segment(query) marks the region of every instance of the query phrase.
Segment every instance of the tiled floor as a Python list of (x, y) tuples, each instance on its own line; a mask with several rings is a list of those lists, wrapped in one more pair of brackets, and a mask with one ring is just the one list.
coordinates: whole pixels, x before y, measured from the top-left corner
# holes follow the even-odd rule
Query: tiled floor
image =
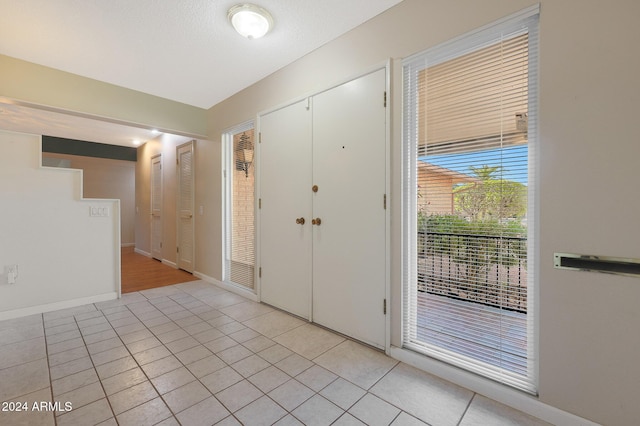
[(214, 425), (301, 425), (539, 425), (543, 422), (396, 361), (379, 352), (264, 305), (258, 304), (201, 281), (197, 281), (123, 295), (122, 299), (0, 322), (0, 425)]

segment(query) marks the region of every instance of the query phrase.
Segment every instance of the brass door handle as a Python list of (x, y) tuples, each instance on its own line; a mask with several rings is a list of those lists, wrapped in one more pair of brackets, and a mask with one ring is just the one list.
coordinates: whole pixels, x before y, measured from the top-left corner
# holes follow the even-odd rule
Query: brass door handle
[(319, 218), (314, 218), (316, 219), (312, 219), (312, 225), (315, 225), (320, 226), (321, 224), (321, 219)]
[(303, 225), (305, 224), (305, 220), (302, 216), (301, 218), (297, 218), (296, 220), (296, 224)]

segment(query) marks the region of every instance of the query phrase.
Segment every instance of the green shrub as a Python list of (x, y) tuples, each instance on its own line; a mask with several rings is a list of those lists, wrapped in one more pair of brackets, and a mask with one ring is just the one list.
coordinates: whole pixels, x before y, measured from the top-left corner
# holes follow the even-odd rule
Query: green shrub
[(472, 266), (468, 269), (482, 270), (486, 265), (495, 264), (510, 266), (526, 260), (526, 245), (527, 229), (517, 221), (507, 221), (502, 223), (496, 220), (481, 220), (471, 221), (455, 215), (434, 215), (428, 216), (418, 213), (419, 252), (422, 256), (429, 255), (448, 256), (452, 261)]

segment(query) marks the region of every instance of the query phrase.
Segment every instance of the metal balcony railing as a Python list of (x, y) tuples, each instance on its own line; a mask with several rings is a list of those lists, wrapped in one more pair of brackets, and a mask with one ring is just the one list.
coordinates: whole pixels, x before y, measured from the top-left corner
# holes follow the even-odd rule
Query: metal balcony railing
[(526, 313), (527, 307), (527, 271), (526, 266), (527, 238), (515, 236), (494, 236), (431, 232), (419, 231), (418, 236), (418, 291), (444, 296), (484, 305)]

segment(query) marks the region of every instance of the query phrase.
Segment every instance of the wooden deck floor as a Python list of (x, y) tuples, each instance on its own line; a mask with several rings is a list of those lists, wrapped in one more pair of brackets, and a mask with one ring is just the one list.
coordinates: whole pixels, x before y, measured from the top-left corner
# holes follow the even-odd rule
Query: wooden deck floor
[(165, 265), (159, 261), (134, 252), (134, 247), (124, 247), (121, 253), (121, 280), (122, 294), (127, 293), (197, 280), (191, 273)]
[(457, 300), (437, 295), (419, 292), (417, 299), (417, 339), (423, 342), (434, 345), (488, 364), (504, 368), (508, 371), (523, 375), (527, 375), (527, 316), (523, 313), (504, 310), (480, 304)]

